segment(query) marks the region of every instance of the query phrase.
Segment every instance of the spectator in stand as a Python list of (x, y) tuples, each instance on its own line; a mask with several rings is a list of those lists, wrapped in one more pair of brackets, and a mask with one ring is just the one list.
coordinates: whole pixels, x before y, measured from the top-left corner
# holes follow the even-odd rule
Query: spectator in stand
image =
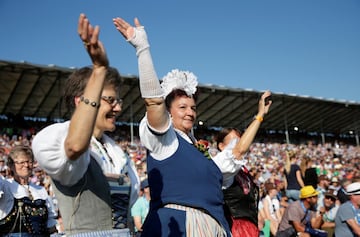
[(283, 164), (279, 164), (278, 169), (278, 175), (277, 179), (275, 179), (274, 183), (276, 187), (278, 192), (277, 197), (280, 203), (280, 209), (281, 217), (289, 203), (288, 201), (288, 197), (286, 195), (286, 188), (287, 184), (286, 183), (285, 173), (285, 168)]
[(18, 145), (13, 148), (10, 153), (8, 159), (8, 165), (14, 175), (14, 179), (6, 179), (0, 176), (0, 236), (48, 236), (57, 231), (56, 228), (57, 221), (56, 220), (57, 214), (51, 199), (48, 195), (44, 187), (29, 182), (32, 173), (34, 161), (34, 156), (32, 151), (29, 147)]
[(355, 170), (351, 167), (350, 169), (349, 167), (346, 171), (346, 175), (345, 178), (349, 180), (350, 180), (354, 177), (355, 173)]
[(339, 178), (337, 176), (333, 176), (335, 177), (332, 177), (330, 182), (329, 189), (333, 189), (338, 191), (340, 189), (340, 185)]
[(45, 186), (44, 183), (45, 174), (44, 173), (41, 167), (37, 166), (38, 167), (35, 167), (33, 171), (33, 175), (31, 177), (31, 182), (41, 186)]
[(321, 225), (321, 229), (327, 231), (328, 235), (328, 237), (333, 237), (335, 225), (335, 217), (338, 209), (340, 205), (340, 203), (337, 199), (337, 191), (333, 189), (329, 189), (324, 195), (323, 204), (320, 208), (318, 208), (319, 211), (324, 213), (323, 218), (323, 224)]
[(341, 184), (339, 189), (337, 193), (337, 197), (341, 204), (342, 204), (350, 200), (349, 196), (347, 195), (346, 190), (347, 186), (352, 183), (352, 180), (350, 179), (344, 178), (341, 180)]
[(279, 200), (280, 204), (280, 215), (282, 216), (287, 206), (289, 205), (288, 198), (286, 195), (285, 186), (285, 182), (282, 180), (276, 180), (275, 183), (275, 185), (277, 189), (277, 199)]
[(316, 167), (314, 167), (314, 163), (312, 159), (309, 157), (303, 157), (300, 166), (302, 173), (303, 178), (304, 176), (304, 185), (312, 185), (315, 189), (317, 188), (318, 178)]
[(5, 177), (3, 178), (7, 178), (7, 169), (2, 167), (0, 169), (0, 176)]
[(222, 184), (223, 179), (221, 171), (212, 160), (207, 157), (206, 151), (196, 149), (201, 147), (196, 147), (197, 142), (192, 133), (193, 126), (196, 120), (196, 101), (197, 79), (195, 75), (188, 71), (173, 70), (165, 76), (160, 84), (153, 65), (146, 33), (136, 18), (134, 28), (121, 18), (114, 18), (114, 23), (118, 31), (135, 47), (138, 58), (140, 87), (141, 95), (144, 99), (146, 107), (146, 113), (139, 126), (141, 142), (148, 149), (147, 166), (148, 179), (151, 192), (150, 211), (143, 225), (142, 237), (151, 236), (231, 236), (230, 229), (224, 215), (223, 205)]
[(298, 164), (297, 163), (297, 156), (296, 151), (286, 151), (285, 175), (287, 183), (286, 194), (288, 198), (289, 202), (295, 201), (299, 199), (300, 190), (304, 185), (304, 184), (300, 168)]
[(137, 198), (140, 181), (133, 163), (116, 142), (104, 133), (114, 131), (116, 127), (116, 120), (121, 111), (122, 101), (119, 97), (121, 77), (118, 71), (110, 66), (103, 44), (99, 39), (99, 26), (93, 27), (85, 15), (80, 13), (78, 24), (78, 33), (93, 64), (92, 68), (84, 67), (74, 71), (65, 83), (64, 100), (68, 109), (72, 113), (71, 120), (66, 122), (53, 124), (40, 131), (35, 137), (32, 144), (36, 158), (39, 164), (52, 179), (54, 192), (59, 204), (59, 208), (62, 218), (66, 235), (75, 235), (98, 236), (107, 235), (128, 236), (130, 232), (127, 217), (131, 215), (127, 212)]
[(9, 172), (9, 168), (6, 164), (6, 158), (5, 160), (6, 155), (4, 155), (0, 154), (0, 175), (6, 178), (7, 177), (9, 176), (10, 170)]
[(141, 189), (139, 198), (138, 198), (134, 204), (131, 209), (131, 215), (133, 218), (134, 223), (135, 227), (135, 237), (140, 237), (142, 232), (142, 226), (149, 211), (150, 195), (150, 190), (147, 178), (141, 182)]
[(329, 186), (329, 177), (328, 179), (327, 175), (320, 175), (318, 178), (318, 185), (316, 190), (319, 192), (318, 198), (318, 202), (317, 206), (322, 206), (323, 204), (324, 195), (327, 191)]
[(289, 204), (289, 206), (287, 207), (279, 225), (278, 231), (275, 237), (290, 237), (294, 236), (305, 237), (311, 237), (309, 236), (316, 233), (321, 235), (317, 235), (326, 237), (327, 233), (318, 230), (323, 222), (322, 217), (324, 213), (316, 213), (315, 208), (316, 208), (318, 192), (310, 185), (301, 188), (299, 197), (300, 199)]
[(277, 189), (274, 183), (268, 182), (269, 183), (265, 183), (265, 191), (266, 195), (262, 200), (265, 217), (265, 219), (270, 221), (270, 231), (273, 237), (274, 235), (275, 237), (278, 227), (278, 226), (281, 220), (280, 205), (279, 201), (277, 198)]
[(349, 196), (350, 200), (342, 204), (341, 205), (338, 210), (335, 219), (335, 237), (347, 237), (360, 236), (360, 182), (355, 182), (350, 184), (346, 188), (346, 192)]
[(0, 170), (2, 168), (6, 168), (7, 167), (5, 163), (5, 159), (3, 154), (2, 156), (0, 153), (1, 157), (0, 155)]
[(266, 219), (265, 216), (262, 199), (260, 199), (258, 206), (258, 229), (260, 230), (259, 235), (261, 237), (270, 237), (270, 220)]

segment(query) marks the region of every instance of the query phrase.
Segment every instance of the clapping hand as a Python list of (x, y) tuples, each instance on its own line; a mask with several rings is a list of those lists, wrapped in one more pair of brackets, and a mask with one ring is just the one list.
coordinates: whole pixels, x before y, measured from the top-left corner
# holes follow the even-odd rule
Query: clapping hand
[(80, 37), (83, 42), (84, 46), (88, 53), (92, 61), (94, 67), (101, 67), (103, 66), (108, 67), (109, 63), (105, 49), (102, 43), (99, 39), (99, 37), (100, 27), (98, 26), (93, 27), (90, 23), (85, 14), (81, 13), (79, 17), (78, 26), (78, 33)]

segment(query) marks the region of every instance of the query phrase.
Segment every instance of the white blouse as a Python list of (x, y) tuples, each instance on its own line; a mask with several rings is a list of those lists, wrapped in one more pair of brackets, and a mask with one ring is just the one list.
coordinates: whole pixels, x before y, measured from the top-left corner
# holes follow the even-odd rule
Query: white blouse
[(47, 226), (48, 228), (56, 225), (57, 223), (56, 219), (57, 215), (54, 205), (45, 188), (41, 186), (34, 184), (30, 183), (29, 185), (21, 185), (13, 179), (6, 179), (2, 177), (0, 179), (0, 219), (5, 217), (9, 214), (13, 207), (14, 203), (14, 199), (20, 199), (26, 197), (30, 197), (30, 194), (34, 200), (39, 200), (37, 199), (45, 200), (48, 211), (48, 217)]
[[(174, 128), (170, 122), (168, 126), (164, 131), (158, 131), (152, 128), (148, 123), (146, 115), (142, 120), (139, 127), (140, 131), (140, 136), (142, 144), (148, 149), (153, 157), (158, 160), (163, 160), (169, 157), (174, 154), (179, 144), (177, 139), (176, 134), (177, 133), (190, 143), (193, 143), (192, 139), (186, 134)], [(223, 175), (223, 189), (228, 188), (233, 183), (233, 179), (242, 166), (244, 166), (247, 164), (247, 160), (243, 159), (239, 160), (235, 159), (234, 155), (232, 154), (232, 150), (239, 140), (234, 138), (222, 152), (218, 152), (212, 159), (221, 171)]]

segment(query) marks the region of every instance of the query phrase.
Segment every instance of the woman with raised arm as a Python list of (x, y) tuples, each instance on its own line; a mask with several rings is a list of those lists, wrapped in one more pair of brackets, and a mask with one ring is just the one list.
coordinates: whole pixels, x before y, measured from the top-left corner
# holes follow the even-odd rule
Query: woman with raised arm
[(135, 47), (138, 58), (141, 95), (144, 99), (146, 107), (146, 114), (140, 125), (140, 137), (142, 142), (148, 150), (147, 165), (151, 197), (149, 213), (143, 225), (142, 236), (219, 236), (231, 236), (230, 230), (223, 211), (222, 174), (214, 162), (196, 148), (196, 140), (191, 132), (196, 119), (196, 103), (197, 77), (192, 73), (188, 71), (173, 70), (164, 77), (161, 85), (154, 69), (145, 30), (135, 18), (135, 28), (120, 18), (114, 18), (114, 23), (119, 32)]
[[(36, 158), (41, 166), (52, 179), (55, 194), (58, 201), (66, 235), (78, 236), (129, 236), (129, 232), (127, 219), (130, 206), (135, 202), (138, 195), (139, 179), (134, 165), (131, 160), (114, 140), (105, 134), (116, 129), (115, 122), (121, 111), (123, 101), (119, 98), (121, 82), (121, 76), (117, 70), (109, 66), (109, 62), (103, 45), (99, 39), (99, 26), (93, 27), (85, 15), (81, 13), (78, 24), (78, 33), (83, 44), (92, 61), (92, 67), (84, 67), (74, 71), (66, 81), (64, 95), (64, 100), (68, 109), (72, 114), (70, 121), (51, 125), (43, 129), (35, 136), (32, 145)], [(130, 184), (125, 182), (125, 175), (129, 175)]]
[(230, 226), (233, 237), (255, 237), (259, 236), (258, 219), (258, 207), (260, 195), (259, 194), (259, 188), (256, 183), (255, 177), (252, 176), (247, 166), (248, 162), (246, 155), (256, 135), (265, 116), (269, 111), (272, 101), (270, 100), (271, 92), (266, 90), (261, 96), (258, 103), (258, 112), (242, 135), (237, 128), (224, 128), (216, 135), (216, 140), (219, 152), (212, 158), (223, 174), (224, 179), (223, 181), (224, 207), (226, 217)]

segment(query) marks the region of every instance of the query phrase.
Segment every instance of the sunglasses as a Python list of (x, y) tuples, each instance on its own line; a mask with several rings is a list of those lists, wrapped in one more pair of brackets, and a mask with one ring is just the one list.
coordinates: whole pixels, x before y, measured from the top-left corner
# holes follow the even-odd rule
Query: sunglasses
[(326, 199), (330, 200), (334, 202), (337, 200), (334, 198), (329, 196), (325, 196), (325, 200)]

